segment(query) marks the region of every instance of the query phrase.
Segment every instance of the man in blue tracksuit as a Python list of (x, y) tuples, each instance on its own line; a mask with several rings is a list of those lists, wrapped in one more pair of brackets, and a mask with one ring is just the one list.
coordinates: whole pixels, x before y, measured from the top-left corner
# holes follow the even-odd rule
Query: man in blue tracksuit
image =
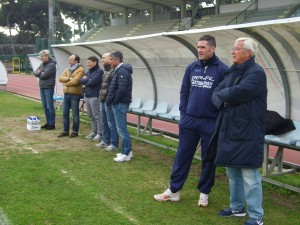
[[(201, 139), (201, 155), (203, 159), (206, 156), (209, 142), (214, 130), (215, 122), (218, 113), (218, 109), (213, 104), (211, 99), (214, 88), (223, 80), (224, 75), (228, 68), (215, 54), (216, 45), (215, 38), (209, 35), (205, 35), (199, 38), (197, 47), (198, 49), (198, 60), (190, 64), (186, 69), (182, 83), (180, 94), (180, 108), (181, 116), (179, 124), (179, 144), (170, 179), (170, 187), (164, 193), (160, 194), (154, 195), (155, 200), (160, 201), (180, 201), (180, 192), (188, 176), (190, 168), (198, 143)], [(202, 162), (202, 171), (198, 186), (200, 193), (200, 197), (197, 205), (203, 207), (208, 207), (208, 196), (214, 184), (215, 174), (215, 167), (213, 162)]]

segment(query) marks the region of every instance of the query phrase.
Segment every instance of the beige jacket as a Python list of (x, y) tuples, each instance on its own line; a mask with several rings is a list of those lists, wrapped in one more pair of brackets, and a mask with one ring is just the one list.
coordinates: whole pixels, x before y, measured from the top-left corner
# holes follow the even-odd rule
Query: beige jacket
[(79, 65), (76, 70), (74, 70), (71, 74), (69, 68), (65, 69), (65, 70), (59, 78), (59, 83), (60, 81), (63, 85), (63, 92), (66, 94), (76, 94), (80, 95), (82, 90), (82, 85), (80, 84), (80, 80), (85, 74), (84, 69), (79, 63)]

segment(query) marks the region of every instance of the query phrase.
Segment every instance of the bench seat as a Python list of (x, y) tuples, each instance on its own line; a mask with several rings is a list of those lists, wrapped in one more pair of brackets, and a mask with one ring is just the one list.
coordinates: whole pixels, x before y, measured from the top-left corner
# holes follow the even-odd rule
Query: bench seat
[[(293, 150), (300, 151), (300, 122), (296, 121), (293, 121), (294, 124), (296, 129), (281, 135), (265, 135), (264, 153), (263, 174), (264, 175), (278, 175), (282, 174), (295, 172), (295, 168), (283, 170), (283, 155), (284, 149), (289, 149)], [(269, 164), (269, 150), (270, 146), (274, 146), (277, 147), (276, 155), (275, 156), (270, 165)]]

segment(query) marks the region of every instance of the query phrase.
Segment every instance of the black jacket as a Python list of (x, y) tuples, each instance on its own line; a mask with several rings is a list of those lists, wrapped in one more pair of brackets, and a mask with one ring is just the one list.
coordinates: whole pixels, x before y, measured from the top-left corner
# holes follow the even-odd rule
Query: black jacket
[(216, 107), (220, 109), (216, 124), (216, 129), (211, 141), (207, 159), (215, 159), (215, 164), (221, 166), (239, 168), (257, 168), (261, 167), (263, 160), (264, 141), (266, 121), (267, 97), (266, 75), (264, 71), (259, 65), (255, 63), (254, 58), (252, 58), (239, 65), (233, 65), (225, 76), (225, 79), (218, 85), (213, 94), (212, 100)]
[(114, 76), (110, 85), (108, 93), (106, 100), (107, 105), (123, 103), (131, 103), (132, 99), (132, 66), (128, 64), (122, 64), (121, 66), (114, 71)]
[(80, 83), (85, 86), (84, 91), (84, 96), (88, 98), (95, 97), (99, 98), (99, 92), (101, 87), (103, 71), (99, 66), (100, 65), (96, 65), (96, 66), (90, 69), (86, 72), (86, 76), (80, 79)]

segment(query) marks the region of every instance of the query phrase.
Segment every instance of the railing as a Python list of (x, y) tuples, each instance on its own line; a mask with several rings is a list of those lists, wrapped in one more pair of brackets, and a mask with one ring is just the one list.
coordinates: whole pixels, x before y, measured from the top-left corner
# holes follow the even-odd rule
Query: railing
[[(175, 26), (179, 28), (181, 23), (181, 19), (179, 19), (179, 20), (169, 27), (166, 31), (166, 32), (170, 32), (174, 31), (174, 28)], [(178, 30), (177, 28), (176, 31)]]
[[(258, 5), (258, 0), (256, 0), (245, 9), (241, 12), (235, 17), (230, 21), (226, 24), (228, 25), (233, 24), (238, 24), (238, 20), (240, 18), (242, 18), (240, 22), (239, 23), (241, 23), (245, 21), (246, 21), (247, 17), (247, 10), (255, 4), (256, 4), (255, 10), (256, 9), (257, 11)], [(234, 22), (236, 23), (233, 23)]]
[(180, 25), (178, 30), (180, 31), (187, 30), (189, 30), (193, 25), (193, 18), (192, 17), (187, 21), (186, 22), (186, 23), (181, 26)]

